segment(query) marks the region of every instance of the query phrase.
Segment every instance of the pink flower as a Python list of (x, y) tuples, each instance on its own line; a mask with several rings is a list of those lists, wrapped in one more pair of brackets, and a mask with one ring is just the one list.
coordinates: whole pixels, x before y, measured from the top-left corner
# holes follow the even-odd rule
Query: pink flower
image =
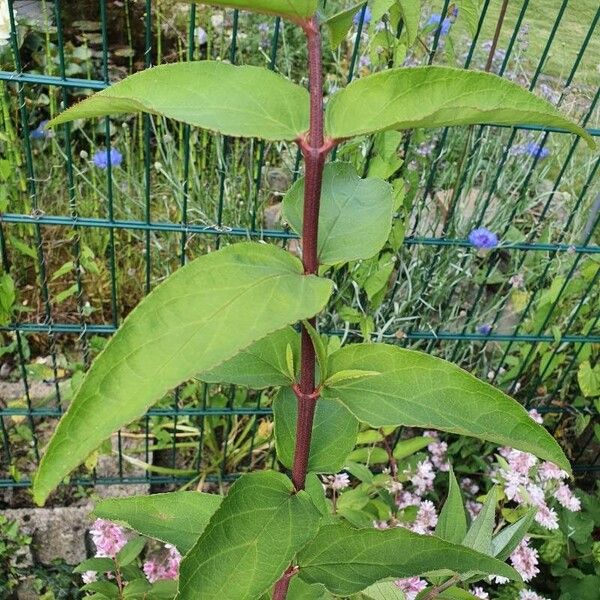
[(415, 521), (411, 526), (411, 530), (417, 533), (424, 534), (431, 534), (437, 523), (438, 517), (434, 504), (430, 500), (421, 501)]
[(538, 507), (537, 512), (535, 516), (535, 521), (539, 523), (543, 527), (550, 530), (554, 530), (558, 528), (558, 517), (554, 509), (550, 508), (545, 503)]
[(472, 495), (477, 494), (480, 488), (471, 478), (465, 477), (460, 481), (460, 486), (463, 490)]
[(397, 500), (397, 505), (399, 509), (403, 509), (409, 506), (415, 506), (419, 505), (421, 501), (421, 497), (418, 495), (405, 490), (404, 490), (399, 493)]
[(347, 488), (350, 484), (350, 479), (347, 473), (339, 473), (338, 474), (324, 477), (323, 480), (326, 486), (335, 491), (340, 491)]
[(86, 571), (81, 574), (81, 577), (84, 584), (94, 583), (97, 579), (97, 573), (93, 571)]
[(427, 458), (417, 464), (416, 471), (409, 476), (417, 494), (423, 495), (425, 493), (433, 489), (433, 482), (435, 478), (435, 473), (433, 469), (433, 464)]
[(468, 500), (465, 504), (467, 510), (472, 520), (479, 514), (483, 505), (476, 501), (472, 500)]
[(96, 557), (103, 557), (114, 558), (119, 551), (124, 547), (127, 542), (125, 535), (125, 531), (119, 526), (109, 521), (101, 519), (97, 519), (90, 530), (91, 537), (96, 547)]
[(161, 560), (155, 557), (144, 562), (143, 566), (143, 570), (149, 582), (153, 583), (159, 580), (177, 579), (179, 575), (179, 568), (182, 557), (176, 548), (170, 544), (166, 544), (167, 555)]
[(489, 594), (483, 590), (483, 588), (478, 586), (471, 589), (471, 592), (474, 596), (483, 600), (489, 600)]
[(543, 418), (539, 412), (535, 409), (531, 409), (530, 411), (529, 409), (529, 415), (533, 420), (539, 424), (543, 424)]
[(418, 593), (427, 587), (427, 582), (423, 580), (418, 577), (412, 577), (394, 581), (395, 586), (405, 593), (406, 600), (415, 600)]
[(538, 476), (541, 481), (561, 480), (567, 478), (568, 474), (563, 470), (553, 463), (545, 461), (540, 466), (538, 472)]
[(510, 560), (513, 566), (520, 574), (524, 581), (529, 581), (539, 573), (538, 564), (538, 553), (536, 549), (530, 547), (528, 543), (528, 538), (524, 538), (510, 556)]
[(554, 494), (554, 496), (562, 506), (573, 512), (581, 511), (581, 503), (579, 499), (575, 496), (573, 494), (569, 487), (565, 483), (560, 483), (558, 488)]
[(375, 528), (379, 530), (385, 530), (390, 528), (389, 524), (385, 521), (380, 521), (374, 520), (373, 523), (374, 528)]
[(546, 598), (541, 596), (534, 592), (530, 590), (521, 590), (519, 594), (518, 600), (549, 600)]

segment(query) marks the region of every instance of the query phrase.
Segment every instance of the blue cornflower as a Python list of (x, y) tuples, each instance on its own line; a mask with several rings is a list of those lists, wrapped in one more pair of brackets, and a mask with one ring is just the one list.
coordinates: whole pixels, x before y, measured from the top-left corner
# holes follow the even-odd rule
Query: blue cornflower
[[(97, 151), (93, 156), (92, 160), (95, 166), (101, 169), (107, 169), (109, 160), (109, 152), (105, 149)], [(123, 159), (123, 155), (115, 148), (110, 148), (110, 163), (112, 167), (117, 167), (121, 164)]]
[(535, 142), (529, 142), (524, 144), (518, 145), (511, 148), (510, 153), (512, 155), (527, 155), (534, 158), (543, 159), (547, 158), (550, 154), (550, 149), (541, 146)]
[(482, 227), (471, 231), (468, 237), (470, 243), (478, 249), (491, 249), (497, 247), (498, 243), (498, 238), (496, 234), (487, 229)]
[(30, 131), (30, 138), (38, 140), (41, 139), (49, 138), (53, 135), (51, 131), (45, 128), (49, 121), (47, 120), (42, 120), (36, 128)]
[(359, 25), (363, 11), (364, 10), (364, 14), (363, 25), (367, 25), (370, 23), (372, 16), (370, 8), (368, 6), (364, 9), (361, 9), (357, 12), (353, 19), (354, 25)]
[(428, 26), (433, 25), (439, 26), (441, 21), (441, 35), (444, 36), (448, 34), (451, 26), (452, 22), (449, 18), (445, 18), (442, 20), (441, 14), (434, 13), (430, 17), (427, 23)]
[(485, 323), (487, 324), (483, 324), (478, 327), (478, 332), (483, 335), (489, 335), (492, 329), (492, 325)]

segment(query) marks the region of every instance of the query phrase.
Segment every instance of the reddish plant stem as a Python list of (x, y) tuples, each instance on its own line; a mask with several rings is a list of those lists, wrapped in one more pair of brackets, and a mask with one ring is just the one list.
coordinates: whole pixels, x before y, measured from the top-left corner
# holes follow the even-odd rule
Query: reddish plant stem
[[(318, 254), (318, 225), (323, 171), (327, 155), (336, 143), (332, 140), (324, 140), (323, 83), (320, 27), (317, 18), (313, 18), (301, 24), (307, 37), (309, 72), (310, 104), (310, 128), (307, 136), (301, 138), (299, 142), (305, 162), (305, 179), (302, 242), (302, 258), (305, 275), (317, 275), (319, 265)], [(314, 347), (307, 329), (302, 325), (301, 340), (301, 363), (299, 384), (293, 388), (297, 398), (298, 410), (294, 458), (292, 469), (292, 481), (297, 491), (303, 490), (305, 486), (315, 410), (319, 395), (315, 385), (315, 373), (316, 357)], [(285, 600), (291, 579), (297, 572), (297, 567), (290, 566), (273, 588), (273, 600)], [(309, 322), (314, 328), (317, 321), (313, 318)]]

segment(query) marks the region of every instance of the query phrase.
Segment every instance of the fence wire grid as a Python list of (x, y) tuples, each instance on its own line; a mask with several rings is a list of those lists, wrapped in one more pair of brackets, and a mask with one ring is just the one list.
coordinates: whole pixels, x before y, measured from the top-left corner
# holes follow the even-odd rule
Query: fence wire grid
[[(137, 301), (187, 260), (236, 240), (255, 239), (291, 246), (296, 238), (276, 217), (281, 194), (302, 172), (296, 146), (230, 139), (146, 115), (61, 126), (51, 137), (41, 133), (40, 122), (86, 95), (133, 71), (163, 62), (216, 58), (240, 64), (259, 64), (288, 75), (302, 71), (304, 56), (293, 48), (299, 33), (281, 20), (183, 3), (140, 1), (80, 3), (8, 0), (12, 28), (8, 67), (0, 72), (3, 136), (0, 140), (0, 180), (5, 189), (0, 216), (0, 250), (3, 271), (12, 274), (21, 306), (1, 328), (10, 383), (19, 393), (0, 395), (0, 488), (27, 488), (45, 442), (70, 399), (72, 384)], [(569, 452), (577, 472), (599, 472), (598, 409), (580, 387), (582, 362), (594, 373), (600, 341), (598, 224), (600, 219), (597, 157), (572, 135), (554, 128), (486, 126), (407, 134), (402, 139), (403, 165), (397, 175), (408, 179), (413, 195), (401, 248), (382, 257), (381, 272), (388, 274), (384, 296), (366, 333), (373, 338), (433, 352), (502, 387), (529, 408), (536, 408)], [(70, 481), (70, 487), (138, 483), (156, 486), (208, 479), (227, 480), (240, 471), (272, 462), (270, 394), (191, 382), (175, 390), (135, 426), (121, 432)], [(530, 45), (526, 69), (521, 58), (529, 15), (540, 8), (541, 0), (482, 0), (476, 31), (451, 51), (464, 68), (483, 67), (489, 60), (498, 74), (512, 78), (577, 115), (582, 126), (598, 139), (598, 7), (575, 33), (566, 20), (577, 0), (542, 2), (555, 21), (542, 43)], [(363, 8), (342, 51), (327, 51), (327, 87), (330, 91), (369, 71), (367, 27)], [(441, 23), (428, 34), (426, 48), (413, 61), (431, 65), (447, 59), (450, 45)], [(497, 232), (501, 246), (484, 256), (474, 251), (467, 238), (470, 230), (483, 225)], [(360, 339), (360, 326), (329, 312), (321, 323), (325, 332)], [(357, 152), (366, 174), (372, 161), (373, 141), (340, 147), (338, 159)], [(119, 140), (120, 158), (110, 154), (102, 170), (92, 165), (92, 152)], [(447, 15), (452, 1), (426, 2), (425, 12)], [(23, 14), (32, 14), (44, 27), (19, 24)], [(499, 25), (497, 48), (483, 37)], [(501, 20), (502, 4), (513, 17)], [(535, 143), (535, 153), (522, 151)]]

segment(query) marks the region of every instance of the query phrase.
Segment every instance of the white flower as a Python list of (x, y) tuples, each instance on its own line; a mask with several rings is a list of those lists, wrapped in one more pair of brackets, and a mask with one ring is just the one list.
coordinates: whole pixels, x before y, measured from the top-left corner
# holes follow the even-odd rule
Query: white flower
[(471, 591), (472, 595), (483, 600), (488, 600), (489, 598), (489, 594), (483, 590), (483, 588), (478, 586), (471, 589)]
[(530, 590), (521, 590), (519, 594), (518, 600), (547, 600), (547, 599)]
[(201, 27), (199, 26), (195, 28), (194, 32), (197, 44), (201, 46), (207, 43), (208, 39), (206, 31)]
[[(10, 20), (9, 8), (8, 4), (8, 0), (0, 0), (0, 47), (9, 43), (11, 31)], [(14, 11), (15, 16), (16, 18), (16, 12)]]

